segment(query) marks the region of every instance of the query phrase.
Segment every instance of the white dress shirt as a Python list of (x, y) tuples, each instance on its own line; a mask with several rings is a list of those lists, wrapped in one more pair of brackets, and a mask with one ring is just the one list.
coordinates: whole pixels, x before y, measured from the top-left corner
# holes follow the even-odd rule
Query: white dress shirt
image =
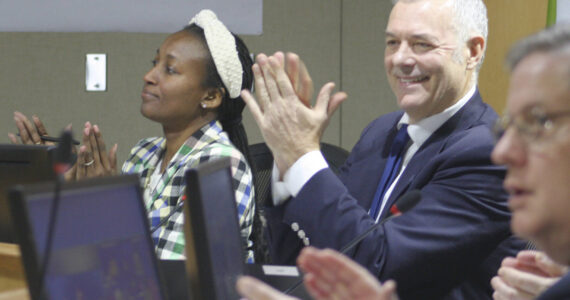
[[(295, 197), (305, 184), (318, 172), (323, 169), (328, 167), (328, 164), (320, 151), (312, 151), (305, 154), (294, 163), (286, 172), (283, 177), (283, 181), (279, 181), (279, 172), (275, 164), (272, 171), (272, 188), (273, 204), (276, 206), (282, 204), (291, 196)], [(469, 92), (457, 102), (440, 113), (425, 118), (414, 124), (410, 124), (407, 129), (409, 135), (412, 142), (406, 151), (401, 168), (398, 175), (384, 195), (383, 202), (378, 216), (380, 216), (386, 202), (404, 170), (413, 156), (425, 141), (442, 125), (464, 106), (473, 95), (476, 89), (476, 84), (469, 91)], [(398, 129), (404, 124), (409, 123), (409, 115), (405, 112), (397, 124)]]

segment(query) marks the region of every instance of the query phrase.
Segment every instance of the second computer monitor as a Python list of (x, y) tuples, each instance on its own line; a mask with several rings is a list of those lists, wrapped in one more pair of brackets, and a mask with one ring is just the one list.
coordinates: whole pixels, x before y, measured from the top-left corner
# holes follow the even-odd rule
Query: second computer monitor
[(197, 169), (189, 170), (186, 174), (187, 185), (186, 190), (187, 199), (185, 205), (185, 228), (187, 263), (187, 275), (191, 283), (191, 293), (194, 299), (209, 299), (213, 300), (230, 299), (241, 299), (235, 288), (237, 277), (244, 274), (244, 250), (241, 240), (231, 171), (230, 158), (223, 158), (218, 160), (202, 164)]

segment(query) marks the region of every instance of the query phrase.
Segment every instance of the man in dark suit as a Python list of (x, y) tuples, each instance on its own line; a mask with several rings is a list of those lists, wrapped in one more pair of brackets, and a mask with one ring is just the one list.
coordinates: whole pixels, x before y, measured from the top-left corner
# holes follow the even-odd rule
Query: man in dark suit
[(486, 8), (481, 0), (403, 0), (396, 3), (390, 15), (386, 31), (385, 69), (392, 89), (402, 110), (379, 117), (366, 127), (338, 177), (328, 169), (319, 151), (319, 140), (331, 114), (346, 97), (344, 93), (330, 93), (335, 86), (330, 82), (321, 89), (314, 107), (309, 106), (296, 90), (304, 82), (285, 70), (285, 65), (296, 66), (299, 60), (294, 56), (285, 64), (281, 52), (269, 57), (259, 55), (254, 70), (258, 103), (245, 91), (244, 97), (275, 158), (275, 178), (284, 181), (273, 184), (273, 203), (266, 210), (273, 262), (292, 264), (302, 247), (307, 245), (340, 249), (372, 225), (389, 215), (391, 207), (399, 197), (412, 190), (421, 190), (422, 198), (418, 205), (409, 212), (388, 221), (347, 253), (382, 280), (391, 278), (398, 282), (398, 293), (402, 299), (490, 299), (492, 291), (489, 282), (505, 256), (515, 254), (524, 244), (512, 236), (509, 227), (510, 214), (506, 202), (507, 195), (502, 188), (505, 169), (491, 164), (490, 155), (494, 141), (490, 130), (497, 117), (496, 113), (482, 101), (476, 86), (478, 70), (482, 62), (487, 34)]
[[(531, 240), (559, 263), (552, 262), (543, 252), (525, 250), (518, 253), (516, 258), (506, 258), (492, 284), (495, 290), (494, 299), (570, 299), (570, 274), (567, 267), (570, 263), (570, 204), (568, 198), (570, 188), (570, 110), (570, 24), (560, 24), (524, 39), (513, 47), (506, 60), (512, 72), (507, 106), (509, 110), (500, 120), (494, 130), (498, 141), (493, 151), (492, 157), (494, 162), (506, 165), (508, 170), (504, 184), (510, 195), (509, 205), (513, 212), (511, 225), (514, 232)], [(306, 287), (316, 299), (354, 299), (358, 297), (369, 299), (392, 299), (393, 283), (382, 286), (360, 267), (331, 249), (317, 250), (307, 246), (298, 258), (298, 265), (306, 272), (305, 281)], [(273, 299), (293, 300), (251, 277), (238, 280), (238, 288), (242, 294), (252, 300)]]
[[(570, 101), (570, 24), (562, 24), (548, 29), (523, 40), (514, 46), (507, 57), (507, 63), (511, 70), (510, 85), (507, 102), (507, 112), (500, 122), (499, 140), (492, 154), (493, 161), (507, 166), (507, 174), (504, 185), (510, 195), (508, 203), (513, 213), (511, 225), (513, 232), (532, 241), (556, 262), (565, 265), (570, 265)], [(570, 299), (570, 274), (563, 275), (565, 269), (542, 263), (540, 259), (523, 259), (520, 254), (517, 258), (524, 268), (512, 263), (504, 264), (492, 282), (497, 299), (533, 299), (555, 281), (548, 278), (564, 276), (537, 299)]]

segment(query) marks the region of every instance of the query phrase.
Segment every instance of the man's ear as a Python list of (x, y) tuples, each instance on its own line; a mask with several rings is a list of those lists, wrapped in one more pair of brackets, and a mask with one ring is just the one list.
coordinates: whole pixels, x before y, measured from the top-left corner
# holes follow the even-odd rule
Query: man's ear
[(214, 109), (220, 106), (222, 102), (223, 97), (224, 89), (216, 88), (212, 88), (207, 91), (201, 101), (200, 106), (204, 109)]
[(483, 57), (485, 46), (485, 39), (481, 36), (476, 36), (471, 38), (467, 42), (467, 46), (469, 53), (467, 60), (467, 69), (471, 70), (476, 68), (476, 67)]

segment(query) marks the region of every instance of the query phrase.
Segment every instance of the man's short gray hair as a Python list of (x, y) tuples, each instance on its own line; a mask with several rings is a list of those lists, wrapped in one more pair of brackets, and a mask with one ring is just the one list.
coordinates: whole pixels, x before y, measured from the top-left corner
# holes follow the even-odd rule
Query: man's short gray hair
[[(525, 38), (516, 43), (510, 50), (507, 55), (506, 62), (507, 67), (511, 72), (525, 57), (538, 52), (545, 53), (570, 55), (570, 23), (561, 23), (553, 26)], [(566, 63), (570, 65), (569, 61)]]
[[(481, 36), (485, 39), (485, 43), (483, 51), (483, 55), (477, 66), (477, 71), (480, 69), (483, 62), (484, 55), (486, 48), (486, 43), (488, 35), (488, 20), (486, 7), (482, 0), (453, 0), (452, 4), (453, 16), (452, 24), (456, 31), (459, 42), (466, 42), (475, 35)], [(399, 2), (410, 2), (427, 1), (425, 0), (392, 0), (393, 5)]]

